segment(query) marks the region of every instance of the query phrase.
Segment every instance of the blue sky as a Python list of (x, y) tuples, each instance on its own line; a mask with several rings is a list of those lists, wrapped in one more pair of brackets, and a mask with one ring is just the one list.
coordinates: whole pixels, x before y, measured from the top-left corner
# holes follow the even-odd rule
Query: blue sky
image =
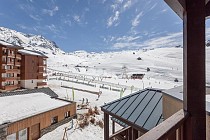
[[(0, 26), (10, 28), (25, 33), (29, 33), (38, 35), (42, 35), (48, 39), (56, 42), (59, 47), (65, 51), (85, 50), (89, 52), (93, 51), (97, 52), (106, 51), (111, 51), (133, 49), (148, 47), (173, 46), (182, 43), (182, 20), (167, 6), (163, 0), (6, 0), (1, 1), (0, 10)], [(206, 27), (210, 27), (208, 23)]]

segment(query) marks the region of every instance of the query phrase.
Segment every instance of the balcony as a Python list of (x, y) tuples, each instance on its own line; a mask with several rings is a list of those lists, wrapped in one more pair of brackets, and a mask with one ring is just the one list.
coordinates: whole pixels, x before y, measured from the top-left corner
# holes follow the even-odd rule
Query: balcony
[(15, 61), (15, 66), (20, 66), (21, 64), (21, 62)]
[(7, 57), (14, 58), (15, 58), (15, 54), (14, 53), (12, 54), (13, 53), (8, 53)]
[(44, 68), (43, 67), (39, 67), (38, 69), (38, 73), (44, 73)]
[(47, 79), (47, 76), (39, 75), (38, 74), (37, 79)]
[(47, 82), (37, 82), (37, 86), (46, 86), (47, 84)]
[(21, 55), (20, 54), (16, 54), (16, 59), (21, 59)]
[(8, 81), (13, 81), (20, 80), (20, 77), (3, 77), (1, 78), (3, 82)]
[(20, 73), (20, 69), (1, 69), (1, 72), (4, 73)]
[(7, 53), (3, 51), (2, 54), (2, 56), (7, 56)]
[(6, 61), (8, 62), (5, 64), (10, 65), (14, 65), (14, 62), (10, 61)]
[(2, 90), (11, 91), (9, 90), (14, 90), (20, 88), (20, 84), (16, 84), (18, 85), (8, 85), (2, 86), (0, 87)]

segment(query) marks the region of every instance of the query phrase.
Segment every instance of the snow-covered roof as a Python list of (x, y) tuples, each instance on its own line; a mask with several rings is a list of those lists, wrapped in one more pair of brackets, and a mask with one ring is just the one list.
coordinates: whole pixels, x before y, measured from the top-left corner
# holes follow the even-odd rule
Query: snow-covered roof
[(23, 49), (18, 51), (18, 52), (22, 54), (28, 54), (33, 55), (46, 57), (46, 56), (39, 52), (30, 50)]
[(52, 98), (48, 95), (44, 93), (41, 92), (39, 93), (24, 94), (20, 95), (6, 96), (0, 97), (0, 124), (7, 122), (12, 122), (20, 120), (28, 117), (34, 115), (38, 114), (63, 106), (70, 104), (69, 102), (64, 101), (53, 98)]
[(0, 44), (3, 45), (7, 45), (5, 46), (9, 45), (13, 45), (6, 42), (0, 40)]
[(14, 48), (20, 49), (23, 48), (19, 46), (15, 46), (12, 44), (8, 43), (1, 40), (0, 41), (0, 45), (5, 45), (3, 46)]
[[(173, 97), (182, 101), (183, 101), (183, 86), (179, 86), (171, 89), (161, 91), (163, 92), (163, 93)], [(210, 95), (206, 95), (206, 110), (209, 114), (210, 116)], [(207, 85), (206, 88), (209, 88)]]

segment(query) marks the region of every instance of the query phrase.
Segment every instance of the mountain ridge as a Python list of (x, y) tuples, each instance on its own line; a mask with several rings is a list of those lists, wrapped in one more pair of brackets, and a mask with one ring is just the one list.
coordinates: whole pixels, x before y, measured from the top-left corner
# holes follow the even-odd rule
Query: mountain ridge
[(25, 48), (34, 50), (37, 47), (43, 47), (41, 48), (49, 49), (54, 52), (61, 51), (62, 51), (57, 44), (53, 41), (47, 39), (43, 36), (41, 35), (27, 34), (13, 30), (8, 28), (2, 27), (0, 27), (0, 41), (2, 41), (16, 46), (20, 46)]

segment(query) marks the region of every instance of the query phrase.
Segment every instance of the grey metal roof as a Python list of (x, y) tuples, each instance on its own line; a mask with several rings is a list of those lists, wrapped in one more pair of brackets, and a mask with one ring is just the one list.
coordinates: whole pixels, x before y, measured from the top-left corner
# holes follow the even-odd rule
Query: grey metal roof
[(56, 98), (59, 96), (49, 88), (47, 86), (46, 88), (32, 89), (28, 89), (24, 90), (26, 89), (18, 91), (6, 92), (0, 93), (0, 97), (11, 96), (15, 95), (30, 94), (41, 93), (39, 92), (44, 93), (54, 98)]
[(102, 111), (127, 124), (134, 127), (147, 131), (158, 125), (159, 123), (163, 121), (162, 110), (162, 93), (160, 90), (152, 89), (144, 89), (146, 90), (139, 91), (135, 93), (129, 95), (104, 105), (101, 107)]
[(111, 121), (112, 120), (117, 123), (121, 126), (125, 128), (129, 126), (125, 123), (113, 117), (111, 117)]

